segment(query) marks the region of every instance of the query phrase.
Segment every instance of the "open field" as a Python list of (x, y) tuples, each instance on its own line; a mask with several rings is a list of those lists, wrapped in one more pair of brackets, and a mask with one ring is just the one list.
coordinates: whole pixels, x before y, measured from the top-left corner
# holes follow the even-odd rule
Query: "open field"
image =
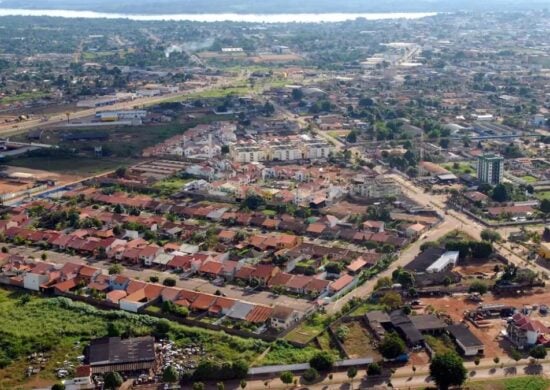
[(155, 183), (152, 187), (159, 190), (161, 196), (169, 196), (181, 190), (184, 185), (190, 181), (188, 180), (177, 178), (172, 178), (168, 178)]
[(23, 191), (27, 189), (32, 188), (32, 183), (25, 181), (14, 179), (0, 179), (0, 194), (4, 194), (9, 193)]
[(80, 176), (87, 176), (97, 174), (115, 169), (121, 166), (128, 165), (136, 161), (129, 159), (105, 158), (94, 158), (75, 156), (71, 158), (45, 157), (31, 157), (27, 156), (10, 160), (9, 163), (11, 166), (36, 170), (41, 170), (73, 175)]
[(465, 390), (545, 390), (550, 389), (550, 380), (540, 376), (530, 376), (528, 377), (512, 378), (490, 381), (469, 382), (464, 387)]
[(541, 192), (535, 192), (535, 197), (539, 199), (539, 200), (543, 200), (546, 199), (550, 200), (550, 191), (543, 191)]
[(8, 96), (1, 98), (0, 99), (0, 104), (12, 104), (18, 102), (27, 101), (40, 98), (48, 95), (48, 93), (40, 92), (41, 91), (37, 91), (35, 92), (28, 92), (18, 93), (17, 95), (13, 96)]
[(538, 181), (539, 180), (535, 177), (528, 175), (521, 177), (522, 180), (528, 183), (534, 183)]
[(462, 174), (473, 173), (475, 172), (475, 168), (473, 168), (471, 164), (467, 162), (457, 162), (453, 163), (448, 163), (442, 164), (442, 167), (456, 174)]

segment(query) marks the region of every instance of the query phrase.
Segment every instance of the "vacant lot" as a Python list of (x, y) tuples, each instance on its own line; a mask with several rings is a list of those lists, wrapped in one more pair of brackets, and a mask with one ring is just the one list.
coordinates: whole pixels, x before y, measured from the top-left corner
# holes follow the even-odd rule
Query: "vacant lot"
[(538, 181), (539, 180), (535, 177), (528, 175), (524, 175), (526, 176), (521, 177), (521, 179), (528, 183), (534, 183)]
[(448, 163), (442, 164), (442, 167), (456, 174), (466, 174), (475, 172), (475, 170), (471, 165), (469, 162), (457, 162), (453, 163)]
[(292, 341), (303, 343), (307, 343), (314, 337), (322, 333), (327, 327), (331, 319), (326, 315), (316, 313), (304, 321), (297, 327), (288, 334), (285, 339)]
[(532, 376), (530, 377), (525, 377), (504, 379), (492, 381), (482, 381), (469, 383), (463, 387), (466, 390), (546, 390), (550, 388), (550, 380), (547, 379), (540, 376)]
[(15, 158), (9, 161), (10, 166), (32, 169), (35, 169), (83, 177), (97, 174), (115, 169), (121, 166), (129, 165), (136, 161), (132, 159), (104, 158), (93, 158), (81, 156), (74, 156), (70, 158), (56, 157), (25, 157)]
[[(342, 343), (346, 352), (350, 358), (372, 357), (374, 361), (380, 360), (381, 356), (374, 347), (372, 337), (361, 321), (353, 321), (348, 323), (344, 323), (339, 327), (345, 327), (347, 333), (345, 337), (343, 337)], [(335, 329), (338, 335), (338, 328)]]

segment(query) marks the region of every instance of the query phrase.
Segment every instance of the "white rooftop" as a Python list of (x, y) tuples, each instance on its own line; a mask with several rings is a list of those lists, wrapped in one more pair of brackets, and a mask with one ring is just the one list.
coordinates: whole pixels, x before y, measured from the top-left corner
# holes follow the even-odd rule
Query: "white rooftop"
[(459, 251), (449, 251), (444, 253), (431, 265), (425, 270), (428, 272), (439, 272), (443, 270), (451, 264), (456, 264), (459, 256)]

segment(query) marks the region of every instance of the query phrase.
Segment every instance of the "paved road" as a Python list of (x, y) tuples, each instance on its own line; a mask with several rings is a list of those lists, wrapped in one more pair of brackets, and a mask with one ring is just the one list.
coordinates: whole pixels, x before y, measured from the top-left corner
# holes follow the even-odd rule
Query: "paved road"
[[(425, 388), (434, 384), (428, 374), (429, 366), (419, 366), (414, 374), (409, 366), (397, 370), (391, 379), (387, 376), (369, 377), (364, 369), (359, 370), (351, 385), (346, 372), (336, 372), (332, 374), (332, 379), (325, 377), (312, 385), (298, 385), (295, 389), (343, 390), (354, 389), (365, 389), (385, 385), (391, 382), (394, 389), (408, 389)], [(469, 372), (467, 381), (494, 380), (506, 378), (533, 375), (543, 375), (547, 376), (550, 369), (550, 364), (548, 360), (539, 365), (531, 365), (524, 360), (517, 363), (513, 362), (504, 362), (504, 367), (494, 364), (492, 360), (482, 361), (478, 368), (472, 362), (464, 364)], [(277, 378), (269, 379), (260, 378), (253, 380), (247, 381), (246, 389), (255, 390), (263, 390), (267, 389), (280, 390), (290, 388)], [(239, 383), (226, 383), (226, 389), (239, 389)], [(300, 384), (300, 375), (295, 377)], [(215, 389), (212, 384), (208, 389)]]
[(392, 263), (388, 269), (382, 272), (372, 279), (366, 282), (343, 297), (327, 306), (327, 312), (331, 313), (335, 313), (341, 310), (342, 306), (346, 304), (352, 297), (356, 297), (365, 298), (371, 295), (374, 289), (377, 279), (381, 277), (391, 277), (392, 272), (399, 267), (403, 267), (409, 263), (421, 252), (420, 247), (423, 242), (437, 240), (457, 228), (453, 221), (446, 220), (426, 233), (427, 238), (413, 243), (400, 252), (398, 259)]
[[(132, 109), (136, 106), (148, 106), (158, 104), (171, 99), (182, 97), (186, 95), (226, 86), (237, 83), (247, 76), (242, 74), (235, 79), (219, 81), (208, 86), (160, 96), (135, 99), (131, 101), (118, 103), (113, 105), (102, 107), (102, 109), (109, 110), (123, 110)], [(26, 132), (32, 129), (40, 127), (49, 127), (65, 123), (67, 118), (64, 112), (52, 115), (47, 122), (43, 122), (39, 119), (35, 119), (19, 123), (15, 125), (11, 124), (0, 126), (0, 136), (7, 136)], [(97, 110), (96, 108), (92, 108), (70, 113), (71, 120), (94, 116)]]
[[(416, 186), (411, 182), (396, 174), (391, 174), (386, 176), (388, 176), (395, 180), (402, 188), (404, 194), (418, 203), (424, 206), (433, 208), (443, 214), (446, 212), (445, 219), (455, 226), (456, 228), (464, 231), (476, 239), (481, 239), (480, 236), (485, 227), (475, 220), (464, 214), (454, 210), (447, 210), (445, 203), (445, 197), (437, 196), (424, 192), (422, 189)], [(535, 263), (526, 261), (515, 253), (505, 244), (496, 244), (495, 248), (500, 254), (508, 259), (512, 263), (519, 266), (529, 268), (536, 272), (548, 272), (548, 270)]]

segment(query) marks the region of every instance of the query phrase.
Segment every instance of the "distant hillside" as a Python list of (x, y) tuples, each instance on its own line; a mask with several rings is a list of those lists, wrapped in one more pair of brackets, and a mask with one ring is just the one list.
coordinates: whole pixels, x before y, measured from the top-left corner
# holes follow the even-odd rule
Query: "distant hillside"
[(145, 13), (155, 14), (168, 13), (318, 13), (341, 12), (445, 12), (465, 10), (469, 11), (516, 10), (534, 8), (550, 8), (550, 0), (383, 0), (283, 0), (134, 0), (0, 0), (0, 8), (62, 9), (77, 10), (86, 10), (104, 12)]

